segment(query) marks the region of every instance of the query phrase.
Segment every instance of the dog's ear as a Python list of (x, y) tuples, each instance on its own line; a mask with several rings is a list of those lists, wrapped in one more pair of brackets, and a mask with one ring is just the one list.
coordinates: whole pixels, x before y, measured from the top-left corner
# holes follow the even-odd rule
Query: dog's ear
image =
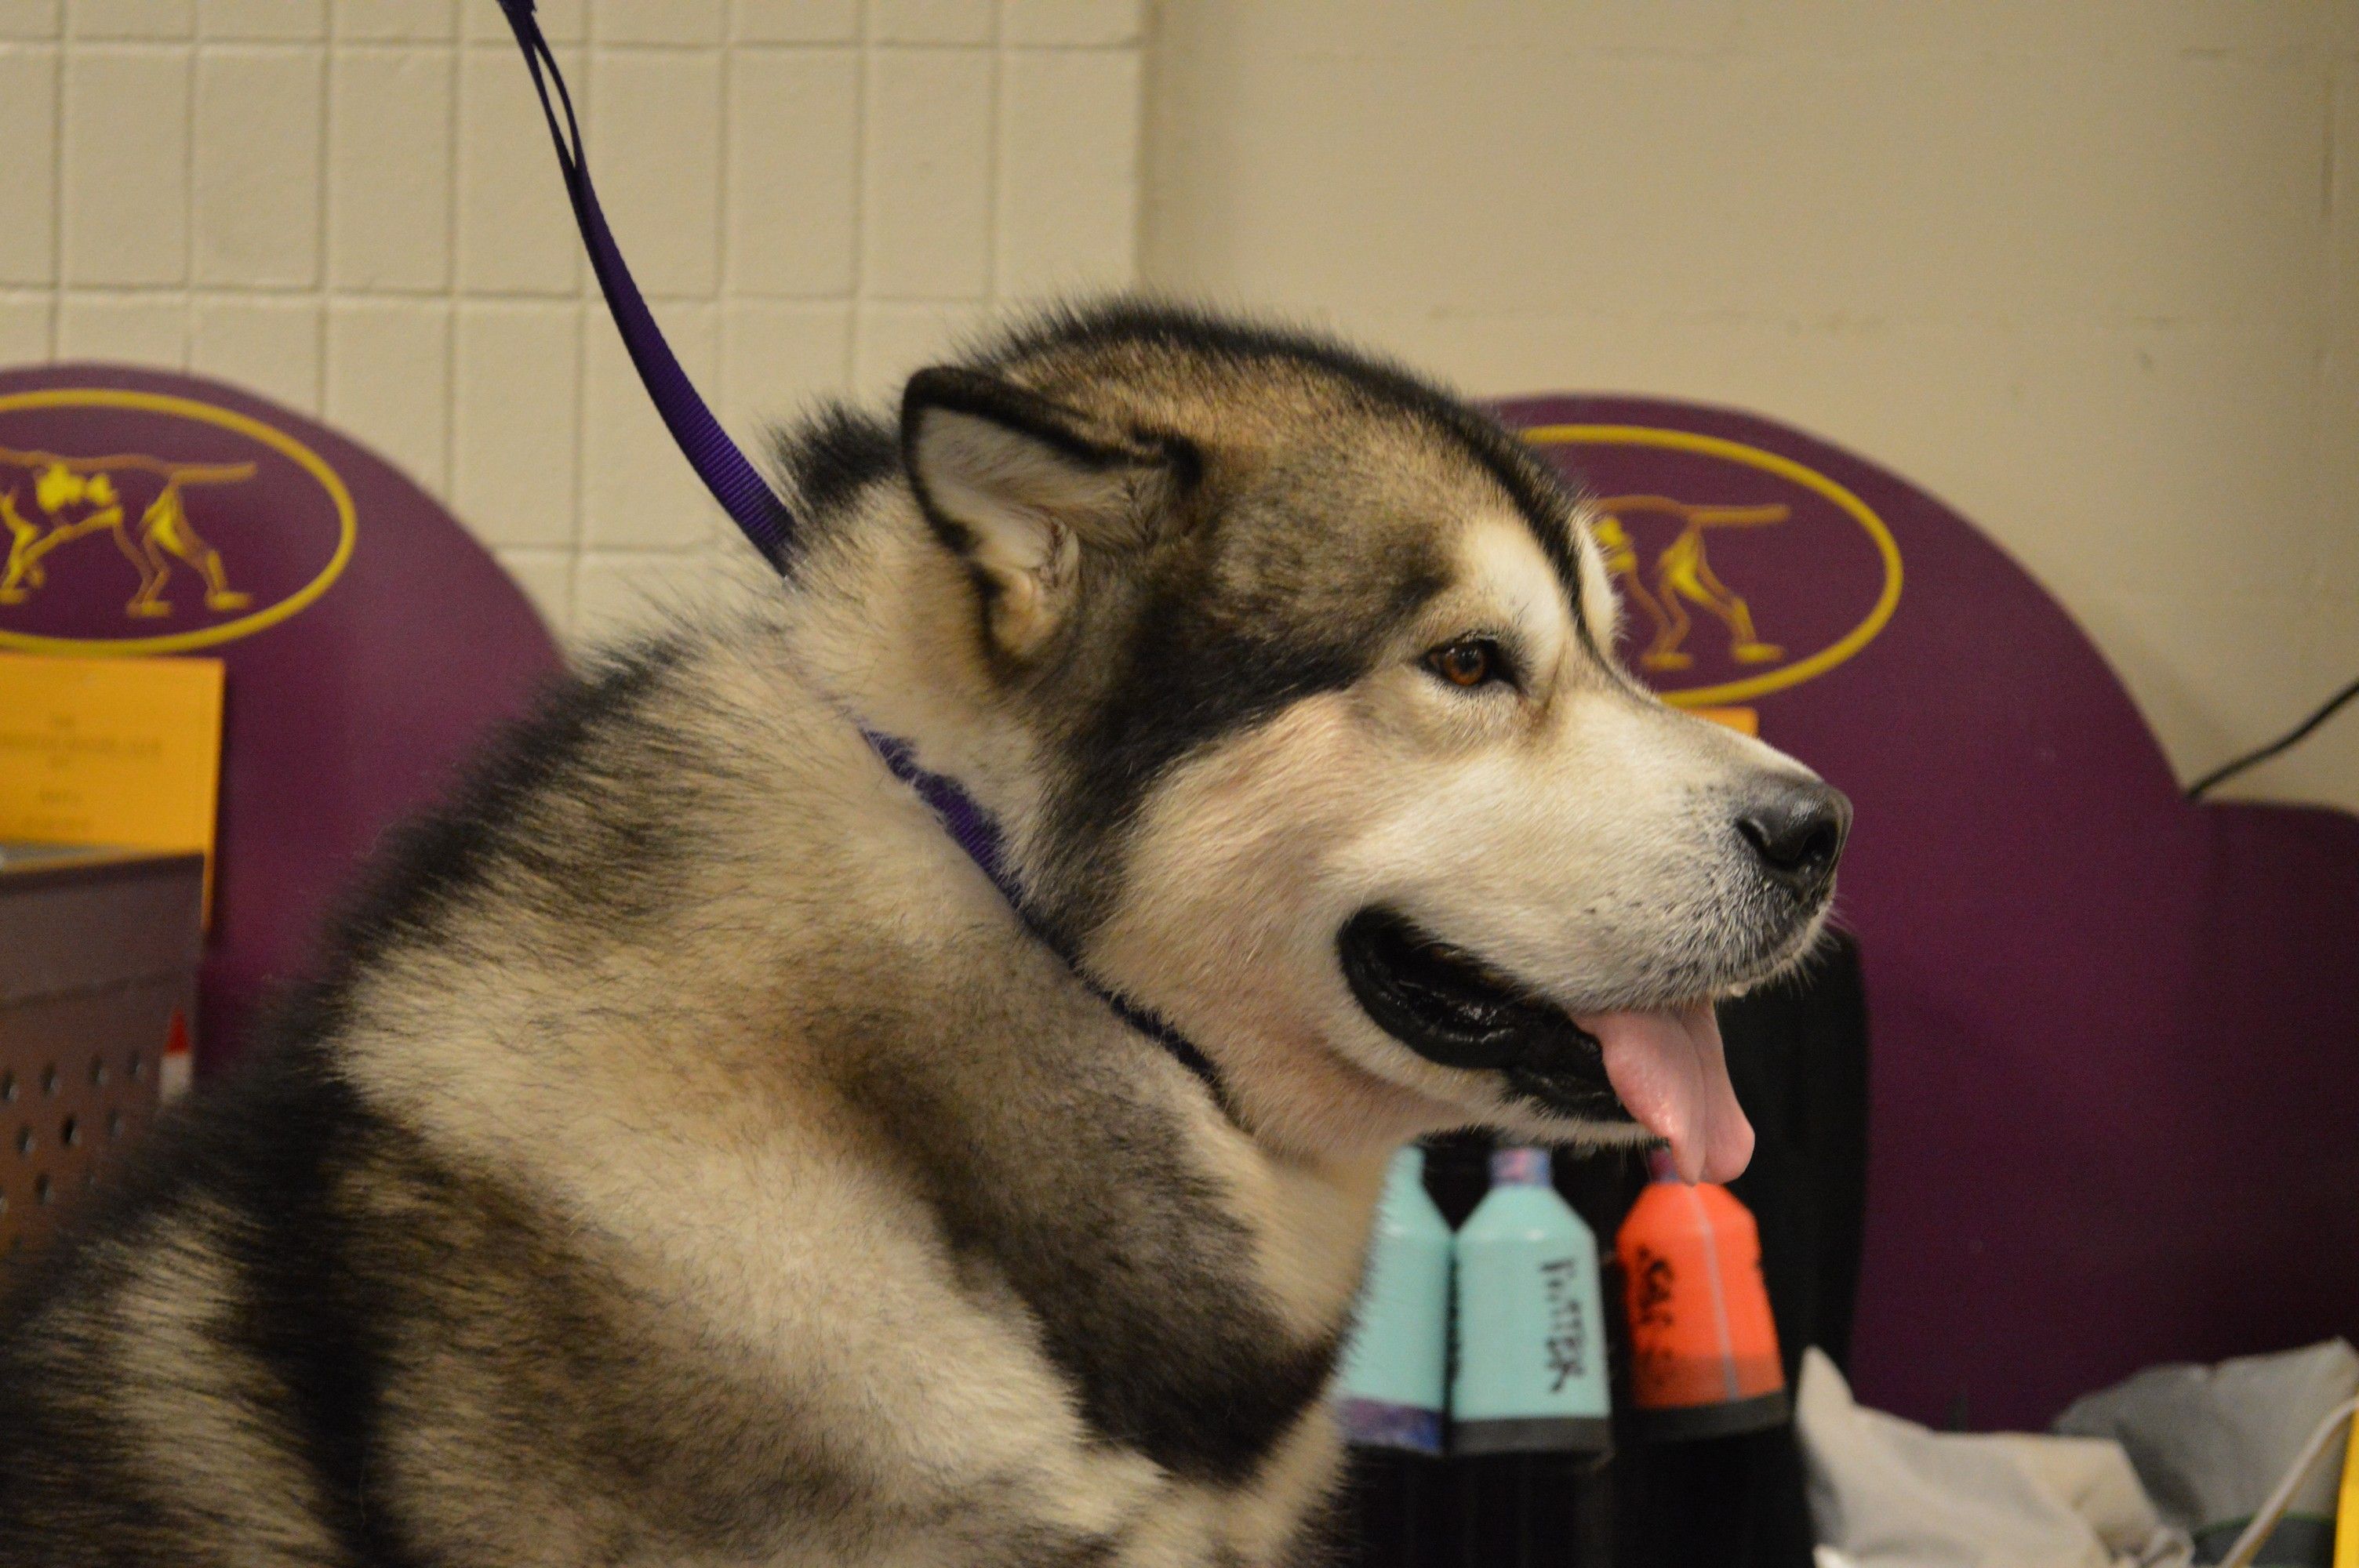
[(1006, 654), (1019, 658), (1038, 647), (1070, 611), (1084, 550), (1125, 548), (1144, 541), (1186, 477), (1177, 450), (1102, 425), (1044, 396), (986, 373), (948, 367), (920, 371), (909, 380), (903, 401), (901, 432), (905, 462), (919, 504), (935, 531), (967, 561), (985, 593), (990, 633)]

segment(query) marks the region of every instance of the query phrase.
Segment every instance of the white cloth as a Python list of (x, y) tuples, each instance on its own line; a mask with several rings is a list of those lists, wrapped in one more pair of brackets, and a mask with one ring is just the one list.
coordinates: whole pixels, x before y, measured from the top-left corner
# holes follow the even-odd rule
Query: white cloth
[(1814, 1347), (1806, 1352), (1797, 1400), (1797, 1427), (1804, 1457), (1821, 1568), (2180, 1568), (2193, 1560), (2188, 1538), (2164, 1527), (2118, 1443), (2104, 1439), (2012, 1434), (1945, 1434), (1856, 1404), (1841, 1372)]
[[(2153, 1368), (2071, 1405), (2055, 1424), (2060, 1433), (2115, 1439), (2125, 1446), (2163, 1518), (2219, 1553), (2276, 1487), (2321, 1420), (2359, 1393), (2359, 1351), (2340, 1338), (2284, 1353), (2235, 1358), (2210, 1366), (2175, 1364)], [(2288, 1532), (2310, 1536), (2315, 1562), (2328, 1561), (2340, 1465), (2315, 1464), (2290, 1503)], [(2289, 1540), (2279, 1543), (2294, 1550), (2267, 1555), (2297, 1561), (2302, 1551)]]

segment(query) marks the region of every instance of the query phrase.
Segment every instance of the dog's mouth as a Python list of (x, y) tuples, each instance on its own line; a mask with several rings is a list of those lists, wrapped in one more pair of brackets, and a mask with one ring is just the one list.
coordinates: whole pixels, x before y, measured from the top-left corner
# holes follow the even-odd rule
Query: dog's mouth
[(1667, 1142), (1681, 1173), (1690, 1180), (1724, 1180), (1741, 1172), (1750, 1156), (1754, 1136), (1730, 1085), (1717, 1024), (1708, 1000), (1648, 1010), (1572, 1015), (1466, 950), (1445, 942), (1393, 910), (1371, 907), (1351, 917), (1338, 935), (1338, 954), (1347, 984), (1361, 1007), (1378, 1026), (1416, 1054), (1444, 1066), (1503, 1074), (1510, 1094), (1553, 1116), (1593, 1121), (1638, 1122)]

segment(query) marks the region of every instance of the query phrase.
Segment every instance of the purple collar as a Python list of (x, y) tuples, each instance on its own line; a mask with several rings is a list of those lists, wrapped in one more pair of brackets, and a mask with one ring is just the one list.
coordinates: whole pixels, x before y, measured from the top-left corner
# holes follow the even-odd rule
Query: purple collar
[[(789, 559), (798, 520), (715, 418), (665, 340), (616, 246), (594, 194), (570, 94), (534, 15), (534, 0), (499, 0), (504, 13), (520, 46), (548, 120), (565, 185), (592, 266), (625, 345), (661, 418), (701, 480), (764, 557), (782, 572)], [(1076, 961), (1076, 957), (1027, 906), (1019, 885), (1006, 862), (997, 822), (955, 781), (919, 767), (908, 744), (863, 729), (863, 736), (895, 774), (915, 788), (948, 833), (980, 868), (1031, 933), (1064, 960), (1082, 984), (1134, 1028), (1147, 1034), (1205, 1083), (1224, 1112), (1235, 1117), (1224, 1086), (1211, 1060), (1168, 1022), (1094, 980)]]

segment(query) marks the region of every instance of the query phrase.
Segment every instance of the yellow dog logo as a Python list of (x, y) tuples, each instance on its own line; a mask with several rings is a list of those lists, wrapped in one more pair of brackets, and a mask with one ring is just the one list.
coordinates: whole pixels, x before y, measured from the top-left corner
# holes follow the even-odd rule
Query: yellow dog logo
[[(1705, 534), (1709, 529), (1761, 526), (1785, 522), (1791, 513), (1785, 504), (1737, 505), (1690, 504), (1658, 495), (1624, 495), (1600, 501), (1596, 535), (1623, 592), (1654, 627), (1650, 643), (1638, 656), (1643, 667), (1675, 671), (1691, 666), (1694, 657), (1682, 647), (1694, 624), (1686, 606), (1692, 604), (1722, 622), (1728, 632), (1730, 658), (1742, 665), (1775, 664), (1785, 657), (1785, 648), (1759, 638), (1747, 601), (1721, 579), (1709, 561)], [(1667, 517), (1678, 523), (1679, 529), (1646, 571), (1624, 518), (1647, 514)]]
[[(1844, 663), (1877, 636), (1896, 610), (1903, 586), (1900, 553), (1888, 526), (1859, 495), (1799, 461), (1745, 443), (1697, 431), (1636, 424), (1537, 424), (1520, 432), (1534, 446), (1571, 448), (1574, 464), (1607, 495), (1595, 503), (1596, 535), (1642, 644), (1631, 663), (1652, 679), (1664, 701), (1690, 709), (1729, 706), (1796, 686)], [(1758, 544), (1739, 544), (1731, 536), (1767, 529)]]
[(251, 597), (230, 587), (222, 555), (200, 535), (188, 514), (185, 490), (245, 481), (256, 474), (255, 463), (176, 463), (137, 454), (80, 460), (43, 451), (19, 451), (0, 447), (0, 520), (11, 535), (5, 570), (0, 572), (0, 605), (24, 604), (48, 582), (48, 558), (62, 546), (104, 534), (138, 574), (138, 583), (124, 610), (133, 618), (162, 618), (173, 613), (172, 602), (162, 597), (177, 561), (193, 570), (202, 584), (205, 606), (218, 612), (244, 609)]

